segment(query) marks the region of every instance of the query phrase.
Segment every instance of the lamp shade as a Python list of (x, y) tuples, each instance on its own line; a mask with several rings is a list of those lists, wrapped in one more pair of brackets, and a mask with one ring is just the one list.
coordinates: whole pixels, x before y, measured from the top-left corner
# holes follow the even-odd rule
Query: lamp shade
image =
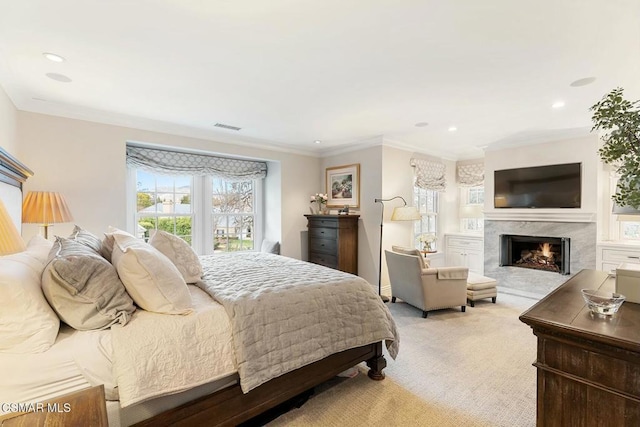
[(1, 200), (0, 201), (0, 255), (6, 255), (19, 252), (24, 251), (26, 247), (18, 231), (15, 226), (13, 221)]
[(71, 214), (64, 198), (60, 193), (54, 192), (29, 192), (25, 198), (23, 203), (22, 216), (24, 223), (35, 223), (45, 225), (74, 221)]
[(483, 205), (465, 205), (460, 208), (460, 217), (463, 218), (482, 218), (483, 216)]
[(391, 219), (393, 221), (411, 221), (420, 220), (421, 217), (416, 207), (412, 206), (401, 206), (399, 207), (395, 207), (392, 214)]

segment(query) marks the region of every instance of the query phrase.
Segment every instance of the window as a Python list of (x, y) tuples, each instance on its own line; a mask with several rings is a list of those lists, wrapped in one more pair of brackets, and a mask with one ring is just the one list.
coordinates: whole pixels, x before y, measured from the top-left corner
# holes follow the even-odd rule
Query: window
[(214, 251), (228, 251), (251, 250), (255, 248), (254, 242), (255, 214), (255, 200), (253, 180), (247, 181), (232, 182), (217, 178), (212, 178), (212, 219), (214, 239), (213, 243)]
[[(422, 249), (422, 244), (420, 241), (420, 236), (424, 234), (432, 234), (437, 237), (438, 226), (437, 228), (438, 192), (433, 190), (427, 190), (414, 186), (414, 205), (418, 208), (422, 220), (414, 222), (414, 243), (416, 248)], [(437, 250), (437, 242), (433, 242), (431, 246), (433, 250)]]
[(460, 197), (461, 201), (460, 212), (460, 228), (462, 232), (479, 233), (483, 231), (484, 225), (483, 215), (482, 213), (484, 205), (484, 186), (477, 186), (475, 187), (461, 187), (461, 193)]
[[(611, 214), (610, 219), (610, 238), (613, 240), (619, 240), (640, 241), (640, 216), (624, 214)], [(611, 194), (615, 194), (617, 187), (618, 177), (614, 174), (610, 174), (610, 190)], [(613, 201), (609, 198), (610, 208), (610, 212), (614, 206)]]
[(640, 240), (640, 217), (638, 221), (619, 221), (620, 233), (620, 238), (623, 240)]
[[(261, 180), (232, 181), (208, 176), (192, 176), (156, 174), (140, 169), (133, 169), (132, 174), (135, 179), (135, 195), (136, 199), (135, 222), (137, 236), (148, 241), (151, 230), (163, 230), (180, 237), (190, 244), (197, 253), (207, 253), (227, 251), (253, 250), (256, 246), (254, 242), (261, 234), (259, 212), (257, 200), (261, 200)], [(204, 200), (212, 200), (207, 205)]]
[(136, 191), (137, 207), (136, 212), (137, 236), (148, 240), (150, 236), (150, 230), (163, 230), (180, 237), (192, 245), (192, 235), (193, 213), (191, 203), (191, 198), (193, 191), (193, 181), (191, 176), (182, 176), (156, 175), (139, 169), (136, 174)]
[(200, 254), (207, 254), (216, 251), (238, 251), (255, 249), (255, 241), (260, 242), (262, 238), (262, 197), (263, 181), (267, 174), (267, 162), (230, 158), (179, 150), (155, 148), (127, 142), (126, 156), (129, 178), (128, 216), (127, 227), (141, 237), (148, 239), (152, 229), (163, 230), (183, 238)]

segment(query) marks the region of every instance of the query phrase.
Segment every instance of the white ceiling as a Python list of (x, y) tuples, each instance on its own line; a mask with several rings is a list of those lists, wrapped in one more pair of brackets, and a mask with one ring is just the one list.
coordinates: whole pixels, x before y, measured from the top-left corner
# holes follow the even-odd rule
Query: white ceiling
[[(0, 83), (18, 109), (226, 141), (242, 141), (274, 148), (324, 154), (375, 140), (454, 159), (480, 157), (483, 147), (545, 140), (588, 133), (591, 123), (588, 108), (614, 87), (622, 86), (628, 98), (640, 99), (640, 1), (636, 0), (315, 0), (108, 0), (0, 0)], [(570, 87), (571, 81), (594, 76), (597, 80), (588, 86)], [(62, 64), (46, 60), (41, 53), (52, 52), (67, 58)], [(46, 73), (60, 73), (73, 80), (64, 84), (46, 77)], [(216, 122), (242, 127), (238, 133), (212, 127)], [(552, 102), (564, 100), (566, 107), (552, 110)], [(427, 127), (415, 127), (417, 122), (429, 122)]]

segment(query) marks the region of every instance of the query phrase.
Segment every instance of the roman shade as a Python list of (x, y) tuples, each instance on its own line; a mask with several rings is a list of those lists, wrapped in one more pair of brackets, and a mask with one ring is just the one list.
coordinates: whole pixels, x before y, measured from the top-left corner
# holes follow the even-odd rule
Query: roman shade
[(480, 186), (484, 185), (484, 163), (476, 163), (472, 164), (457, 165), (458, 184), (462, 186), (471, 187), (476, 186)]
[(445, 166), (443, 163), (429, 160), (412, 158), (409, 164), (414, 167), (415, 183), (416, 186), (423, 189), (437, 191), (443, 191), (446, 189)]
[(192, 175), (210, 175), (232, 181), (240, 181), (265, 178), (267, 173), (267, 166), (265, 162), (228, 158), (195, 153), (190, 153), (127, 145), (126, 150), (126, 161), (128, 166), (144, 169), (156, 173)]

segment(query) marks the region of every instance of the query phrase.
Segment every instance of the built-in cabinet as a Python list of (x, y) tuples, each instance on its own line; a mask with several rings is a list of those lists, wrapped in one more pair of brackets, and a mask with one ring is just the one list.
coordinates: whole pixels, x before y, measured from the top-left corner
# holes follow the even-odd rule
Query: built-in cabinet
[(471, 272), (484, 275), (484, 245), (483, 236), (479, 235), (459, 234), (445, 234), (445, 261), (447, 266), (459, 266), (468, 267)]
[(640, 244), (632, 242), (601, 242), (597, 245), (596, 268), (599, 270), (609, 272), (616, 269), (619, 265), (623, 263), (640, 264)]

